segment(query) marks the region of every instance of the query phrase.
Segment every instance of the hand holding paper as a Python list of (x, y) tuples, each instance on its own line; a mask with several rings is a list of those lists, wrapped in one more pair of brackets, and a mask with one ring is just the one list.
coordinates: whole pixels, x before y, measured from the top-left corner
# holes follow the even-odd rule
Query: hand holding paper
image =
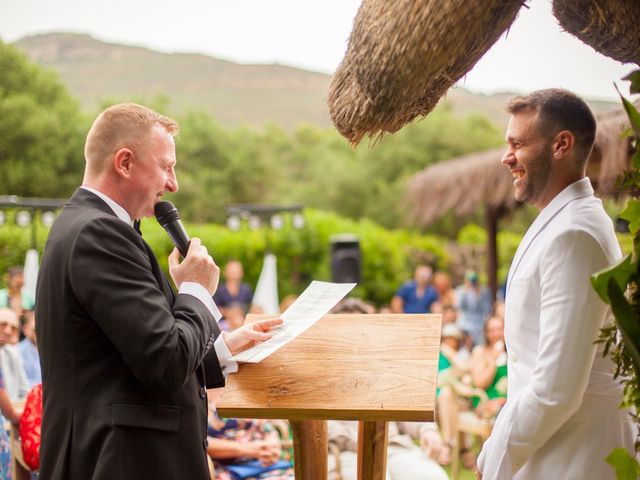
[(236, 354), (230, 349), (235, 356), (234, 361), (241, 362), (258, 363), (305, 331), (326, 314), (346, 295), (355, 287), (356, 283), (344, 283), (346, 284), (313, 281), (291, 306), (281, 315), (283, 322), (281, 327), (272, 332), (272, 337), (268, 342), (262, 343), (240, 353)]
[(271, 338), (272, 336), (271, 329), (283, 323), (283, 320), (279, 318), (273, 318), (256, 321), (245, 325), (231, 332), (224, 332), (224, 340), (232, 355), (237, 355), (237, 354)]

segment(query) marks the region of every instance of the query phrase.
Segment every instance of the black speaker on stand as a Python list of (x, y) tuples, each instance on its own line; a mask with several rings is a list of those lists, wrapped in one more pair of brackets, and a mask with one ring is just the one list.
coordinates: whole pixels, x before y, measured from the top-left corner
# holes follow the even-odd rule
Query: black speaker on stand
[(355, 235), (348, 234), (334, 235), (330, 240), (331, 246), (331, 265), (332, 281), (336, 283), (346, 283), (359, 282), (361, 277), (361, 255), (359, 238)]

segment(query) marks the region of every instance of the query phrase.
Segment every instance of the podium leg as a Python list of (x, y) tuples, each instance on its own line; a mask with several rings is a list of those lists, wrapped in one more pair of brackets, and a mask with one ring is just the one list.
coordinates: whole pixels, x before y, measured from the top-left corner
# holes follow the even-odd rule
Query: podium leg
[(388, 424), (385, 422), (381, 422), (359, 421), (358, 448), (358, 480), (386, 480), (386, 456), (388, 432)]
[(295, 479), (302, 479), (326, 480), (328, 473), (327, 468), (328, 446), (327, 421), (321, 420), (290, 420), (293, 436)]

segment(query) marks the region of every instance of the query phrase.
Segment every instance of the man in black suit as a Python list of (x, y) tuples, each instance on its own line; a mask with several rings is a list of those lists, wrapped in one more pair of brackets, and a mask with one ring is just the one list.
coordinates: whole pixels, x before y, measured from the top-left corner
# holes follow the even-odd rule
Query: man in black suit
[(198, 238), (193, 238), (185, 259), (180, 263), (177, 249), (169, 257), (169, 272), (179, 291), (176, 295), (163, 274), (154, 255), (134, 226), (133, 220), (153, 215), (154, 207), (164, 193), (178, 191), (174, 137), (179, 126), (172, 120), (137, 104), (119, 104), (104, 111), (95, 121), (87, 137), (85, 148), (86, 167), (83, 183), (63, 209), (50, 231), (38, 279), (36, 317), (42, 367), (44, 404), (41, 449), (41, 476), (43, 480), (209, 479), (206, 455), (207, 389), (224, 385), (224, 375), (237, 367), (231, 356), (270, 337), (269, 329), (282, 322), (278, 319), (257, 322), (221, 336), (216, 321), (221, 316), (211, 298), (218, 285), (219, 270)]

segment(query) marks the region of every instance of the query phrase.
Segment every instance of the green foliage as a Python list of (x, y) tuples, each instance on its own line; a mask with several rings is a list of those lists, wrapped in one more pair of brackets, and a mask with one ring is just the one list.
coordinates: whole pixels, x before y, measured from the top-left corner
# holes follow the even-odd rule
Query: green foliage
[(640, 93), (640, 70), (635, 70), (630, 73), (630, 74), (623, 78), (623, 80), (627, 80), (631, 82), (630, 89), (630, 94), (636, 94)]
[[(35, 228), (36, 243), (35, 246), (41, 253), (44, 246), (49, 230), (42, 226), (39, 216), (36, 216), (35, 221), (28, 227), (24, 228), (18, 227), (15, 223), (15, 216), (16, 210), (5, 210), (6, 217), (4, 225), (0, 226), (0, 273), (6, 272), (9, 267), (17, 265), (24, 265), (26, 253), (32, 246), (33, 229)], [(0, 278), (0, 285), (4, 288), (4, 274)]]
[[(636, 313), (625, 297), (623, 291), (614, 279), (612, 278), (608, 280), (607, 291), (614, 316), (615, 316), (618, 328), (621, 334), (624, 345), (634, 371), (635, 378), (640, 378), (640, 325), (638, 321)], [(631, 371), (631, 367), (625, 369)]]
[(636, 200), (629, 200), (625, 209), (620, 213), (620, 217), (628, 221), (629, 221), (629, 229), (630, 233), (635, 234), (640, 228), (640, 202)]
[(177, 145), (179, 162), (177, 168), (181, 190), (174, 196), (185, 217), (200, 222), (225, 220), (224, 206), (233, 203), (271, 203), (284, 204), (299, 203), (308, 207), (332, 211), (353, 219), (365, 217), (389, 228), (403, 226), (405, 204), (401, 202), (408, 178), (429, 164), (469, 152), (494, 146), (501, 142), (499, 131), (485, 119), (475, 116), (458, 119), (447, 108), (440, 108), (422, 122), (410, 125), (395, 135), (383, 138), (374, 150), (364, 145), (354, 150), (334, 131), (303, 125), (291, 133), (271, 125), (260, 130), (243, 127), (228, 129), (222, 127), (204, 113), (191, 112), (179, 118), (182, 132)]
[(523, 234), (516, 233), (506, 230), (498, 231), (497, 237), (498, 249), (498, 282), (506, 281), (511, 263), (520, 244), (523, 236)]
[(626, 449), (622, 448), (616, 448), (606, 459), (607, 463), (613, 466), (618, 480), (637, 480), (640, 476), (640, 465), (637, 460), (630, 455)]
[[(620, 217), (629, 221), (630, 231), (633, 235), (633, 252), (612, 266), (592, 276), (592, 284), (602, 299), (610, 304), (615, 318), (615, 324), (602, 329), (597, 343), (604, 344), (604, 355), (610, 355), (616, 366), (615, 377), (621, 379), (624, 385), (624, 398), (623, 405), (630, 408), (636, 422), (640, 424), (640, 328), (640, 203), (637, 199), (640, 188), (640, 154), (638, 150), (640, 135), (640, 114), (632, 103), (621, 95), (621, 99), (631, 123), (632, 145), (637, 150), (632, 160), (632, 168), (630, 172), (625, 173), (620, 183), (631, 191), (635, 198), (630, 199)], [(640, 465), (623, 449), (616, 449), (606, 460), (615, 468), (618, 479), (636, 479), (640, 473)], [(638, 92), (638, 82), (640, 78), (640, 69), (626, 78), (633, 81), (631, 92)], [(640, 436), (636, 436), (636, 451), (640, 450)]]
[(457, 239), (457, 243), (461, 245), (486, 245), (487, 241), (487, 234), (486, 230), (482, 227), (473, 223), (469, 223), (462, 227), (458, 233)]
[[(255, 286), (260, 273), (267, 244), (278, 259), (279, 294), (281, 298), (289, 294), (300, 294), (312, 279), (330, 280), (330, 238), (335, 234), (348, 233), (357, 235), (360, 240), (362, 260), (362, 279), (354, 294), (378, 305), (387, 304), (398, 286), (412, 276), (415, 265), (428, 258), (442, 268), (447, 268), (449, 259), (444, 247), (446, 243), (443, 238), (400, 230), (390, 231), (368, 220), (355, 221), (334, 214), (311, 209), (305, 211), (305, 227), (298, 231), (288, 224), (281, 230), (251, 230), (246, 227), (236, 233), (219, 224), (185, 224), (191, 236), (201, 238), (218, 264), (222, 266), (231, 259), (238, 259), (244, 264), (246, 281)], [(0, 228), (0, 272), (5, 272), (9, 266), (24, 264), (26, 251), (31, 247), (31, 229), (16, 226), (10, 213), (6, 224)], [(144, 237), (156, 254), (163, 268), (167, 271), (167, 258), (174, 247), (165, 231), (152, 219), (147, 219), (142, 222)], [(37, 249), (42, 252), (48, 232), (45, 228), (37, 225)]]
[(624, 290), (628, 284), (631, 277), (637, 272), (638, 264), (638, 260), (632, 261), (632, 254), (627, 254), (619, 261), (603, 270), (592, 275), (591, 282), (594, 288), (604, 302), (610, 303), (609, 292), (609, 284), (612, 279), (620, 290)]
[(12, 46), (0, 41), (0, 127), (0, 182), (3, 192), (28, 196), (56, 197), (69, 195), (82, 179), (83, 156), (82, 152), (83, 138), (86, 126), (80, 114), (78, 105), (69, 95), (54, 75), (31, 63)]
[[(179, 206), (184, 217), (196, 222), (225, 222), (225, 206), (235, 203), (303, 204), (307, 207), (331, 211), (352, 219), (368, 218), (388, 228), (403, 227), (406, 206), (402, 202), (407, 180), (420, 170), (433, 163), (459, 155), (492, 147), (501, 143), (501, 132), (485, 118), (475, 115), (459, 118), (448, 107), (439, 107), (424, 120), (407, 126), (395, 135), (383, 137), (374, 150), (365, 144), (354, 150), (335, 130), (301, 125), (291, 132), (269, 124), (261, 128), (223, 127), (206, 112), (188, 112), (177, 117), (182, 129), (177, 142), (179, 192), (171, 198)], [(26, 196), (67, 197), (81, 181), (83, 168), (83, 142), (90, 123), (79, 114), (78, 107), (54, 75), (27, 61), (13, 46), (0, 43), (0, 155), (0, 182), (5, 193)], [(171, 115), (169, 99), (150, 90), (149, 97), (137, 100), (163, 113)], [(435, 225), (430, 231), (441, 232), (445, 230)], [(102, 107), (120, 100), (112, 99)], [(460, 225), (451, 228), (454, 233)]]

